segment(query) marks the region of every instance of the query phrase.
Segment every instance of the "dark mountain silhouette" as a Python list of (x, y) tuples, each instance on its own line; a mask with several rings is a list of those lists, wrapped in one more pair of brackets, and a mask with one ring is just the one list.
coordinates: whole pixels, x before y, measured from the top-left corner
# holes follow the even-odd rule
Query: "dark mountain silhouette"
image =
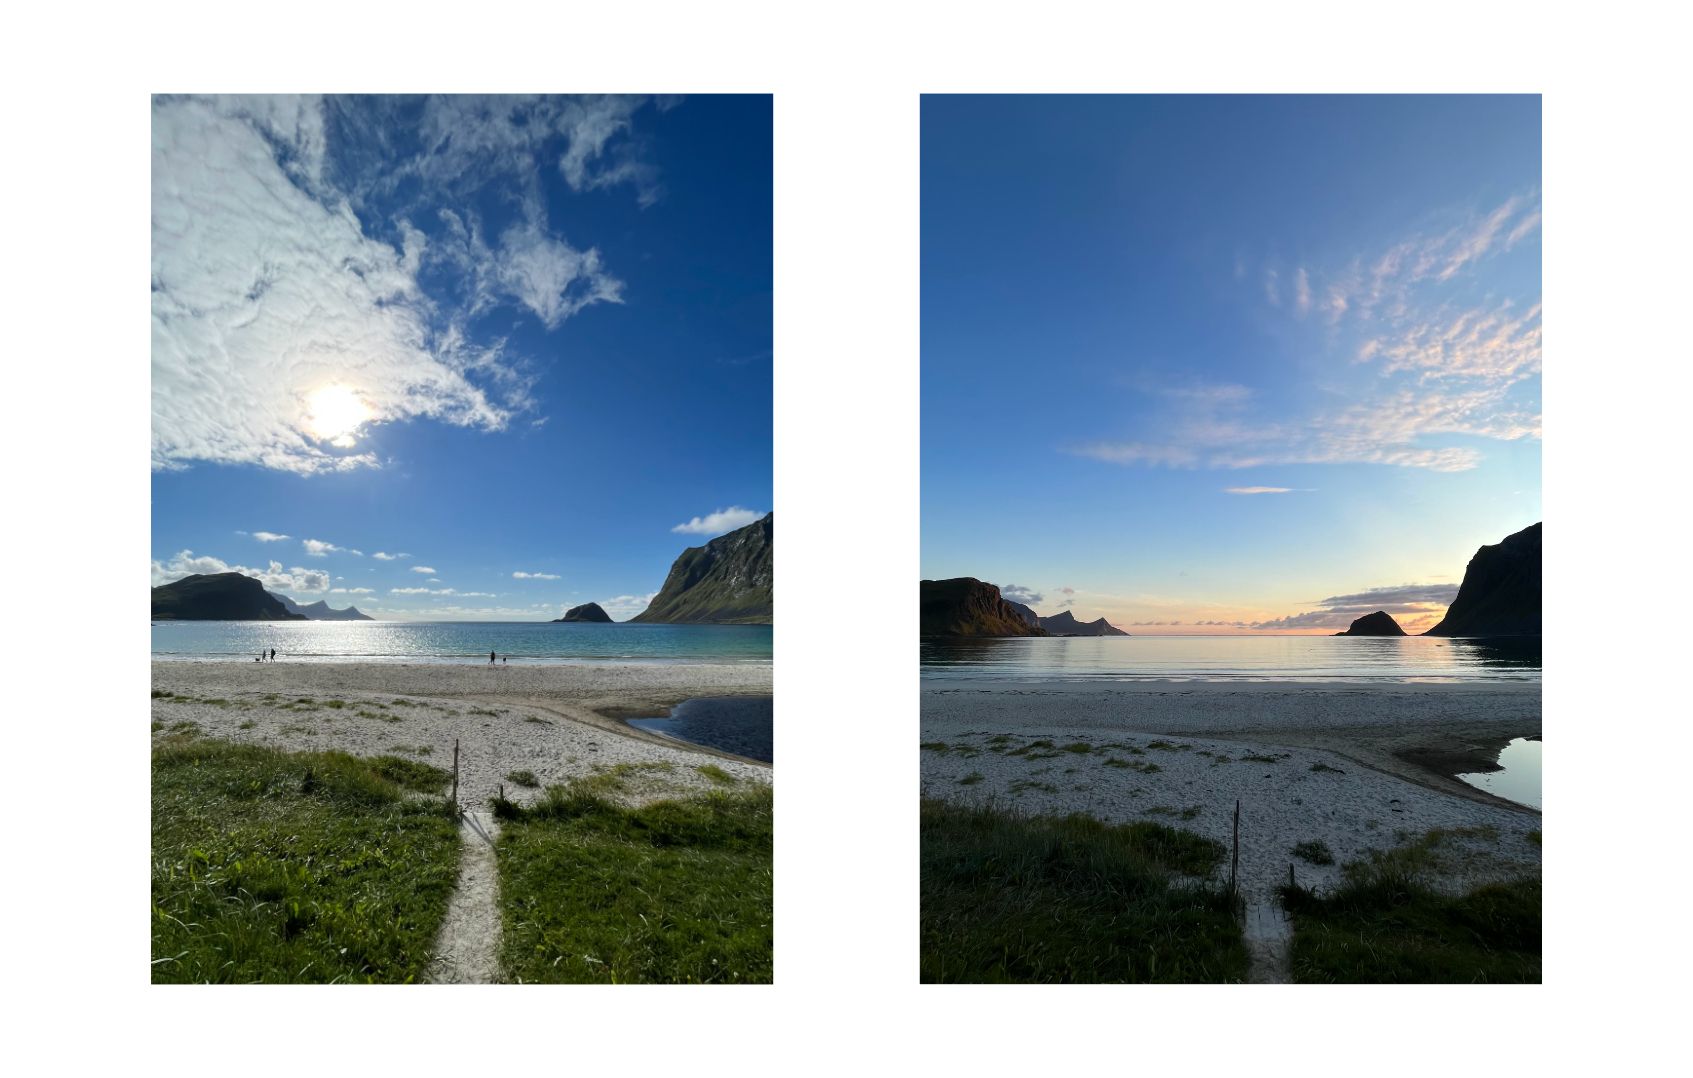
[(997, 586), (969, 577), (941, 580), (922, 580), (920, 586), (920, 612), (921, 634), (927, 636), (995, 637), (1000, 636), (1044, 636), (1048, 634), (1039, 625), (1029, 623), (1015, 605), (1003, 599)]
[(309, 604), (299, 604), (287, 596), (279, 593), (269, 593), (291, 612), (311, 620), (338, 621), (367, 621), (376, 620), (358, 611), (354, 605), (341, 610), (331, 609), (326, 601), (322, 600)]
[(773, 620), (773, 513), (760, 520), (709, 541), (705, 546), (686, 549), (676, 560), (657, 596), (633, 622), (771, 624)]
[(1332, 635), (1338, 636), (1407, 636), (1405, 632), (1391, 616), (1384, 611), (1377, 611), (1354, 620), (1347, 630)]
[(308, 620), (305, 616), (291, 612), (282, 602), (268, 593), (257, 579), (234, 571), (215, 574), (195, 574), (152, 589), (152, 619), (157, 620), (267, 620), (271, 621)]
[(1459, 591), (1443, 619), (1424, 635), (1467, 637), (1540, 636), (1542, 615), (1542, 525), (1538, 522), (1492, 545), (1483, 545), (1468, 563)]
[(1092, 622), (1085, 623), (1077, 620), (1071, 612), (1066, 610), (1054, 615), (1039, 618), (1039, 624), (1052, 636), (1130, 636), (1126, 632), (1111, 625), (1102, 617)]
[(613, 620), (597, 603), (592, 602), (570, 608), (563, 616), (557, 619), (553, 619), (554, 623), (567, 622), (586, 622), (609, 623)]

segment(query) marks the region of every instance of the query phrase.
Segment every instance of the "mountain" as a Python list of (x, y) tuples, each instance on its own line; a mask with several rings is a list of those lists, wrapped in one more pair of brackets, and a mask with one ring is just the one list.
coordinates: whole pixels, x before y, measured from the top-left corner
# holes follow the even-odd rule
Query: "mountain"
[(290, 612), (310, 620), (331, 621), (371, 621), (376, 620), (358, 611), (354, 605), (341, 610), (331, 609), (326, 601), (322, 600), (309, 604), (301, 605), (285, 595), (277, 593), (269, 593), (276, 599)]
[(632, 622), (770, 624), (773, 620), (773, 513), (761, 519), (710, 541), (702, 547), (688, 548), (676, 559), (660, 591), (642, 613), (632, 618)]
[(1405, 632), (1392, 617), (1384, 611), (1377, 611), (1354, 620), (1347, 630), (1333, 634), (1335, 636), (1407, 636)]
[(1059, 636), (1130, 636), (1126, 632), (1111, 625), (1102, 617), (1090, 623), (1079, 622), (1070, 611), (1064, 611), (1059, 614), (1040, 618), (1039, 623), (1050, 635)]
[(613, 619), (596, 603), (592, 602), (570, 608), (561, 618), (553, 619), (553, 623), (570, 622), (587, 622), (610, 623)]
[(1492, 545), (1483, 545), (1468, 563), (1459, 591), (1442, 621), (1424, 635), (1467, 637), (1539, 636), (1541, 632), (1542, 527), (1538, 522)]
[(152, 620), (266, 620), (270, 621), (307, 620), (304, 615), (293, 613), (275, 597), (269, 594), (257, 579), (234, 571), (215, 574), (194, 574), (168, 584), (152, 588)]
[(1032, 626), (1040, 626), (1041, 620), (1034, 610), (1028, 606), (1002, 597), (1002, 601), (1022, 618), (1027, 623)]
[(1043, 636), (1048, 634), (1037, 624), (1031, 624), (1018, 609), (1020, 605), (1006, 601), (1001, 597), (998, 587), (973, 578), (964, 577), (944, 580), (922, 580), (920, 586), (921, 615), (921, 634), (925, 636), (956, 636), (979, 637), (1012, 636)]

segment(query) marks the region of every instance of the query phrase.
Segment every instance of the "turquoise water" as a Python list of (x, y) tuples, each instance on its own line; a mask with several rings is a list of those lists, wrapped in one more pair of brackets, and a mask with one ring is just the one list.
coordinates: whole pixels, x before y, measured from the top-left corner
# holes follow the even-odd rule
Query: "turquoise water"
[(249, 659), (264, 649), (276, 648), (278, 661), (333, 662), (487, 663), (490, 650), (509, 658), (511, 663), (627, 662), (663, 662), (770, 663), (772, 656), (771, 626), (664, 625), (609, 623), (399, 622), (309, 622), (195, 621), (153, 623), (152, 656), (159, 660)]
[(954, 639), (924, 638), (920, 648), (922, 676), (930, 681), (960, 678), (1018, 680), (1083, 679), (1118, 680), (1207, 680), (1415, 682), (1420, 681), (1541, 681), (1540, 641), (1505, 644), (1444, 638), (1414, 637), (1394, 638), (1283, 636), (1198, 636), (1176, 637), (1108, 637)]

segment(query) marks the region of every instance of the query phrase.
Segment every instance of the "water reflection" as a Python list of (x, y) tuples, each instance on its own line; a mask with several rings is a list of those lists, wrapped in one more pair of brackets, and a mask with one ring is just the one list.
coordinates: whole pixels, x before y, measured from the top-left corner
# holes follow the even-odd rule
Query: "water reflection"
[(1475, 787), (1516, 803), (1539, 809), (1541, 805), (1541, 740), (1537, 737), (1512, 739), (1502, 750), (1497, 761), (1500, 770), (1483, 773), (1459, 774), (1457, 778)]
[(1084, 638), (924, 638), (919, 649), (923, 676), (928, 679), (969, 678), (1038, 679), (1079, 677), (1104, 679), (1388, 681), (1541, 680), (1540, 641), (1491, 641), (1427, 638), (1257, 636), (1253, 637), (1139, 637)]

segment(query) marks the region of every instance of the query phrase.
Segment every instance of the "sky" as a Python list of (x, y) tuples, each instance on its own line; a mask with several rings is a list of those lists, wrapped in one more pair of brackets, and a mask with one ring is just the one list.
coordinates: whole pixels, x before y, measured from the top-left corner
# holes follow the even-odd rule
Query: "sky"
[(245, 571), (281, 594), (394, 619), (542, 620), (594, 600), (620, 621), (642, 610), (681, 551), (762, 516), (772, 502), (772, 149), (770, 97), (156, 97), (152, 104), (152, 585), (196, 572)]
[(1142, 634), (1333, 633), (1364, 613), (1385, 608), (1411, 633), (1438, 622), (1475, 551), (1541, 519), (1541, 150), (1539, 97), (925, 96), (922, 107), (922, 575), (979, 577), (1046, 615), (1065, 609)]

